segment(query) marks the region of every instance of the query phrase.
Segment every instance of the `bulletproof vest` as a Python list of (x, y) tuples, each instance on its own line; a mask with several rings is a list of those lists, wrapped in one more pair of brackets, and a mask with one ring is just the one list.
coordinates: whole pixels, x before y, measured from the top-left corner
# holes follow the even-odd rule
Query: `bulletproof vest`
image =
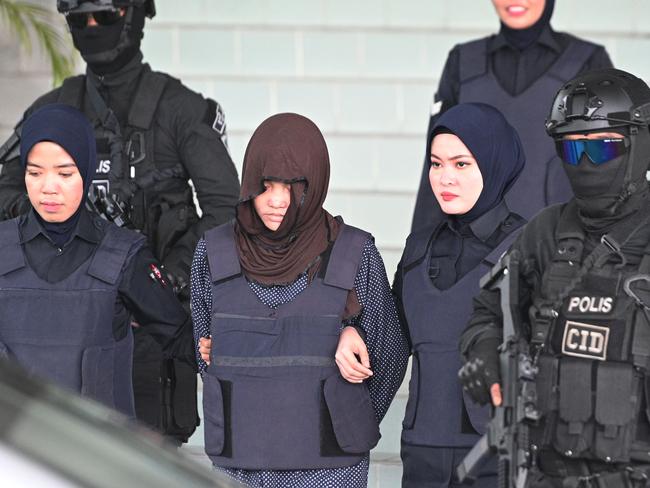
[[(587, 459), (611, 462), (650, 461), (650, 444), (646, 435), (639, 436), (639, 425), (647, 425), (649, 386), (646, 375), (650, 357), (650, 275), (650, 246), (637, 269), (621, 266), (621, 257), (609, 258), (593, 266), (571, 289), (558, 309), (549, 331), (547, 344), (539, 354), (536, 384), (539, 409), (543, 414), (536, 441), (569, 458)], [(557, 247), (550, 265), (544, 272), (540, 291), (542, 300), (552, 301), (570, 282), (582, 262), (584, 236), (580, 228), (575, 205), (569, 204), (563, 211), (555, 234)]]
[(109, 227), (93, 256), (66, 278), (56, 283), (50, 283), (38, 277), (27, 261), (21, 247), (17, 218), (0, 223), (0, 251), (3, 256), (0, 266), (0, 355), (16, 361), (29, 372), (101, 402), (134, 417), (133, 394), (131, 379), (131, 355), (133, 340), (130, 331), (124, 339), (116, 341), (113, 334), (113, 319), (118, 290), (126, 260), (143, 244), (141, 237), (113, 226)]
[(402, 261), (402, 299), (412, 345), (412, 369), (409, 387), (409, 396), (403, 422), (402, 441), (409, 444), (432, 446), (451, 446), (462, 447), (474, 445), (479, 436), (461, 432), (463, 408), (467, 410), (473, 429), (483, 434), (489, 417), (489, 409), (474, 403), (469, 396), (465, 396), (458, 381), (458, 372), (462, 365), (458, 344), (461, 333), (467, 325), (473, 309), (472, 299), (479, 293), (479, 280), (498, 260), (513, 242), (518, 232), (512, 232), (484, 258), (481, 263), (446, 290), (436, 289), (429, 276), (429, 258), (431, 245), (435, 238), (438, 229), (415, 233), (407, 242)]
[(341, 377), (334, 360), (348, 293), (353, 288), (363, 248), (370, 234), (343, 224), (328, 258), (306, 289), (290, 302), (273, 309), (266, 306), (254, 294), (241, 270), (234, 238), (233, 223), (228, 223), (208, 231), (205, 236), (213, 286), (211, 335), (212, 339), (211, 363), (203, 376), (203, 406), (205, 418), (205, 450), (216, 466), (249, 469), (307, 469), (344, 467), (358, 463), (379, 440), (378, 424), (366, 384), (349, 383)]
[(487, 38), (460, 45), (460, 87), (459, 102), (481, 102), (490, 104), (500, 110), (509, 122), (518, 132), (526, 157), (526, 165), (518, 179), (506, 196), (506, 201), (510, 209), (528, 220), (540, 210), (548, 205), (567, 201), (573, 195), (570, 186), (554, 147), (553, 140), (546, 134), (544, 124), (552, 100), (561, 85), (575, 76), (595, 49), (595, 45), (572, 37), (568, 46), (553, 65), (529, 87), (519, 95), (513, 96), (502, 88), (492, 70), (487, 52)]

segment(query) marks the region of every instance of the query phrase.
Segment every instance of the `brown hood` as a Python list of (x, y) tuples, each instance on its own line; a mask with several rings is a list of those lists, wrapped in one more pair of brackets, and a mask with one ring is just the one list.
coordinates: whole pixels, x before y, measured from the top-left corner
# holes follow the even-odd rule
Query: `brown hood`
[[(312, 121), (298, 114), (284, 113), (269, 117), (256, 129), (248, 145), (244, 159), (240, 202), (237, 207), (237, 223), (235, 227), (241, 264), (246, 276), (250, 279), (266, 285), (279, 285), (292, 283), (302, 273), (309, 270), (310, 280), (319, 266), (320, 256), (337, 237), (339, 223), (322, 207), (327, 194), (330, 167), (329, 156), (323, 135)], [(264, 192), (264, 180), (280, 181), (291, 184), (291, 203), (280, 226), (275, 232), (266, 228), (254, 209), (253, 199)]]

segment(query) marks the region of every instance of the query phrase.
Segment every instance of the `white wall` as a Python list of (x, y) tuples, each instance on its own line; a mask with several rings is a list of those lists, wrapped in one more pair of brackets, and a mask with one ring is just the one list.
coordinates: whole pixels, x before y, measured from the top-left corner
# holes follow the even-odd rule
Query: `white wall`
[[(409, 228), (415, 192), (424, 153), (424, 140), (429, 104), (448, 51), (456, 43), (495, 31), (499, 26), (489, 0), (450, 1), (440, 0), (182, 0), (157, 0), (158, 16), (147, 25), (143, 48), (146, 58), (155, 69), (167, 71), (182, 79), (187, 85), (219, 101), (225, 108), (233, 157), (239, 168), (250, 133), (268, 115), (283, 111), (296, 111), (313, 119), (325, 134), (331, 154), (332, 176), (327, 208), (346, 217), (347, 221), (370, 230), (376, 237), (391, 277)], [(557, 0), (553, 26), (605, 44), (615, 64), (650, 80), (650, 2), (646, 0), (625, 0), (616, 4), (606, 0)], [(49, 67), (40, 54), (30, 55), (19, 49), (3, 28), (0, 32), (0, 135), (3, 139), (26, 106), (39, 94), (50, 88)], [(53, 1), (39, 0), (43, 4), (54, 5)]]

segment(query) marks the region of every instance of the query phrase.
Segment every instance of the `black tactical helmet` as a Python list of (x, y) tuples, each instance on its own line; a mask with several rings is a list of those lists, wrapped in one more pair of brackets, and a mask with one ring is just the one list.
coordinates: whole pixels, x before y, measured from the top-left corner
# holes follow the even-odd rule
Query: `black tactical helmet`
[(57, 8), (59, 12), (63, 14), (74, 13), (81, 13), (94, 12), (104, 10), (112, 10), (132, 6), (144, 6), (145, 12), (147, 17), (151, 18), (155, 16), (155, 9), (154, 0), (57, 0)]
[(549, 116), (546, 122), (546, 130), (549, 135), (556, 138), (569, 133), (577, 133), (598, 130), (606, 131), (615, 127), (638, 126), (648, 126), (650, 122), (650, 88), (643, 80), (625, 71), (614, 69), (604, 69), (587, 72), (569, 81), (558, 91), (553, 102)]

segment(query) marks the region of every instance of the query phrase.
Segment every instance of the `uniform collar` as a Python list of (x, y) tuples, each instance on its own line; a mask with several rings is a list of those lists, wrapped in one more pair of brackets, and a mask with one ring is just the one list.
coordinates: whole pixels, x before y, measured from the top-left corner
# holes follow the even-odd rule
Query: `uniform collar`
[(142, 62), (143, 56), (141, 52), (138, 52), (138, 54), (124, 66), (121, 69), (114, 73), (109, 73), (101, 76), (96, 74), (87, 65), (86, 73), (87, 77), (97, 86), (113, 87), (125, 85), (138, 79), (144, 69), (149, 69), (149, 65)]
[[(538, 44), (548, 48), (557, 53), (562, 53), (562, 48), (554, 36), (554, 32), (549, 24), (542, 29), (542, 30), (537, 40), (532, 44), (534, 45)], [(516, 49), (509, 44), (503, 32), (500, 32), (493, 36), (488, 44), (488, 53), (491, 54), (503, 48)]]
[[(88, 211), (82, 209), (80, 214), (79, 221), (68, 243), (77, 237), (91, 243), (100, 243), (102, 236), (101, 227), (101, 222), (96, 222), (100, 217), (90, 215)], [(22, 245), (36, 238), (41, 233), (48, 241), (52, 242), (36, 217), (35, 210), (33, 209), (21, 217), (19, 225)]]
[(485, 243), (506, 218), (510, 215), (510, 211), (503, 199), (499, 204), (467, 224), (462, 223), (455, 219), (448, 219), (448, 225), (451, 230), (460, 235), (467, 232), (467, 228), (476, 238)]

